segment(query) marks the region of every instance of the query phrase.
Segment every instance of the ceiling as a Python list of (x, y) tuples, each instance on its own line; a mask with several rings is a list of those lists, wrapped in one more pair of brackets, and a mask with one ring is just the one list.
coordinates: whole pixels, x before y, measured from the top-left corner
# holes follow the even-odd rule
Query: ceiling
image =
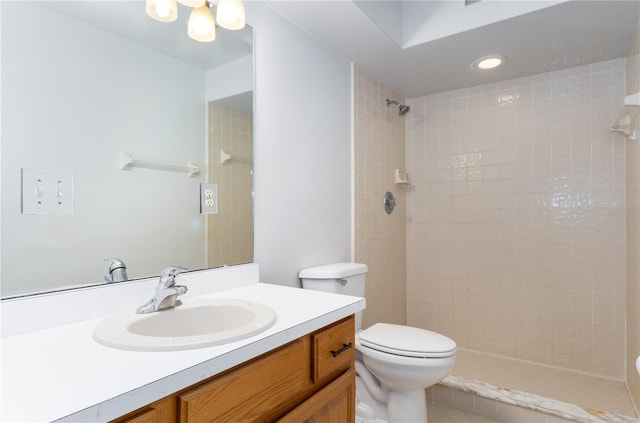
[[(640, 2), (632, 0), (553, 0), (517, 1), (483, 0), (472, 7), (464, 8), (464, 0), (410, 0), (406, 1), (382, 0), (276, 0), (268, 2), (270, 6), (289, 20), (338, 53), (362, 67), (404, 98), (414, 97), (622, 57), (626, 56), (640, 20)], [(207, 70), (252, 53), (252, 32), (250, 26), (242, 31), (217, 30), (217, 40), (212, 43), (196, 43), (185, 34), (188, 8), (180, 6), (178, 22), (162, 23), (146, 17), (143, 1), (40, 1), (42, 5), (152, 48)], [(498, 52), (509, 59), (497, 70), (481, 72), (470, 68), (470, 64), (477, 58)], [(522, 14), (508, 12), (518, 7)], [(422, 30), (422, 39), (417, 35)]]
[(190, 8), (180, 5), (176, 22), (166, 23), (155, 21), (145, 13), (145, 3), (140, 0), (117, 1), (109, 0), (85, 1), (59, 1), (45, 0), (37, 3), (43, 6), (72, 18), (122, 37), (203, 69), (210, 69), (251, 54), (253, 41), (252, 29), (248, 26), (238, 31), (233, 31), (217, 28), (216, 40), (210, 43), (197, 42), (188, 37), (186, 29)]
[[(292, 22), (332, 49), (362, 67), (403, 97), (408, 98), (504, 80), (622, 57), (626, 56), (640, 21), (640, 1), (586, 0), (528, 2), (531, 7), (525, 13), (493, 22), (474, 19), (467, 27), (456, 20), (470, 19), (460, 14), (442, 14), (441, 10), (450, 9), (453, 1), (417, 0), (423, 3), (421, 15), (412, 12), (418, 9), (415, 1), (381, 1), (378, 15), (357, 3), (349, 0), (337, 1), (307, 0), (303, 1), (270, 1), (270, 6)], [(432, 34), (424, 42), (406, 42), (408, 18), (414, 23), (420, 21), (443, 28), (441, 36)], [(508, 58), (504, 65), (492, 71), (476, 71), (469, 66), (477, 58), (498, 52)], [(484, 0), (484, 16), (499, 15), (500, 9), (517, 4), (513, 1)], [(460, 32), (446, 31), (447, 27), (460, 27)]]

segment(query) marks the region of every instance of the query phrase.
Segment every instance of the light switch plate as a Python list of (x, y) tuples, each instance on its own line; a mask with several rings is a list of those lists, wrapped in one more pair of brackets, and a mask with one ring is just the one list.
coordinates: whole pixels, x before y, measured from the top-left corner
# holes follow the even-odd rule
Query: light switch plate
[(23, 168), (21, 172), (22, 188), (21, 209), (22, 214), (74, 214), (74, 193), (73, 172), (67, 171), (57, 171), (37, 169), (27, 169)]
[(218, 214), (217, 184), (207, 183), (200, 183), (200, 212), (203, 214)]

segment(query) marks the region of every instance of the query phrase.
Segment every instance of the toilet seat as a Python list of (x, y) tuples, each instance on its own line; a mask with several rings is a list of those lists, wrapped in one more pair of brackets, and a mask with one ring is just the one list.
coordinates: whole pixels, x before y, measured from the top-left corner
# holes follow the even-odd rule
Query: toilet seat
[(406, 357), (423, 358), (435, 358), (450, 357), (456, 354), (456, 345), (454, 341), (443, 335), (423, 329), (407, 326), (383, 323), (377, 323), (369, 328), (358, 333), (359, 342), (362, 346), (382, 352)]

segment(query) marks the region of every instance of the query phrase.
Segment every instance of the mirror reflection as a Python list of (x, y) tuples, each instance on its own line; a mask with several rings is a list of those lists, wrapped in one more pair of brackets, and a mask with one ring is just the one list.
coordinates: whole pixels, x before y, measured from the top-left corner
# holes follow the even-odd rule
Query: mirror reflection
[(252, 195), (253, 179), (253, 161), (252, 157), (253, 145), (252, 94), (247, 93), (225, 98), (209, 103), (209, 118), (208, 180), (217, 181), (218, 209), (216, 214), (207, 214), (207, 267), (215, 267), (230, 263), (245, 263), (253, 260), (253, 199)]
[[(238, 31), (218, 30), (215, 42), (201, 43), (189, 38), (185, 29), (189, 10), (180, 8), (177, 22), (160, 23), (147, 16), (140, 1), (90, 1), (48, 2), (2, 1), (1, 8), (2, 54), (1, 280), (2, 298), (113, 280), (132, 279), (156, 275), (166, 266), (174, 263), (192, 270), (253, 261), (252, 179), (252, 101), (253, 80), (252, 31), (248, 26)], [(201, 214), (201, 201), (208, 184), (215, 184), (215, 214)], [(121, 169), (121, 156), (164, 166), (137, 166)], [(190, 163), (198, 166), (198, 173), (182, 170)], [(118, 258), (124, 267), (108, 258)]]

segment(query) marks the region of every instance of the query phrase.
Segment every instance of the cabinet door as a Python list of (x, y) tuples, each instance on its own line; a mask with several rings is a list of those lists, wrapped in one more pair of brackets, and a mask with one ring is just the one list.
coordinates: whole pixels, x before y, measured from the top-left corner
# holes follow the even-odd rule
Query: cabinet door
[(342, 375), (325, 387), (280, 419), (277, 423), (346, 423), (355, 421), (355, 370), (351, 369)]
[(300, 401), (301, 397), (311, 384), (309, 379), (310, 355), (310, 342), (307, 337), (293, 342), (270, 354), (243, 366), (179, 396), (180, 412), (180, 423), (230, 422), (234, 423), (247, 422), (265, 422), (274, 420)]

